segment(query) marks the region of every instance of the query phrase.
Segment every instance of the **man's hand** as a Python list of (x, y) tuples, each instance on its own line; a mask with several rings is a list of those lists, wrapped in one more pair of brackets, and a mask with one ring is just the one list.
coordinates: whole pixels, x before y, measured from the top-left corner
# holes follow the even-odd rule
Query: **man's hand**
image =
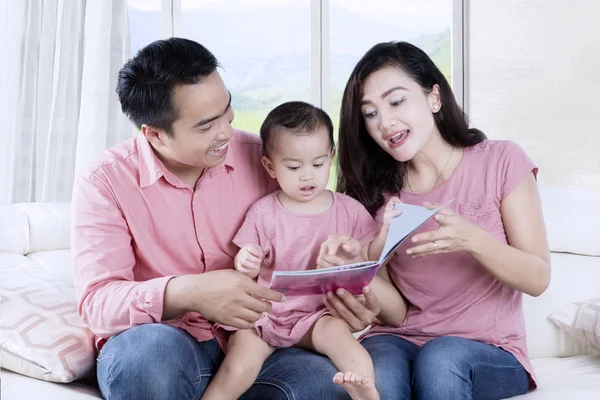
[(241, 248), (235, 258), (235, 269), (252, 279), (256, 279), (259, 274), (265, 257), (262, 249), (259, 245), (252, 243), (248, 243)]
[(283, 301), (283, 295), (275, 291), (265, 288), (237, 271), (231, 270), (218, 270), (201, 274), (180, 276), (169, 280), (165, 293), (163, 315), (163, 320), (174, 318), (188, 311), (198, 312), (207, 320), (241, 329), (250, 329), (263, 313), (271, 310), (271, 301)]

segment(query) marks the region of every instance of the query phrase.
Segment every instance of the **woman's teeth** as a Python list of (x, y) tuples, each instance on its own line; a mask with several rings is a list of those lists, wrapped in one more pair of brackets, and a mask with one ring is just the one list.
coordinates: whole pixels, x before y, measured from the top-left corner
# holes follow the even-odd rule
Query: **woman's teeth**
[(406, 131), (402, 131), (397, 134), (393, 136), (389, 139), (391, 143), (397, 143), (404, 139), (408, 133), (408, 130), (404, 130)]

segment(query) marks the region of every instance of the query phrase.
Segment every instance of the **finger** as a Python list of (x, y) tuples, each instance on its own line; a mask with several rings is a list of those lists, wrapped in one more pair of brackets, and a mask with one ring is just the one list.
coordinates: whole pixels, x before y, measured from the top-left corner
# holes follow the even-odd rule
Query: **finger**
[(369, 310), (375, 315), (378, 315), (380, 311), (380, 306), (379, 301), (377, 297), (373, 292), (369, 286), (365, 286), (362, 291), (365, 301), (364, 306)]
[(435, 202), (424, 202), (423, 205), (424, 207), (429, 209), (432, 210), (438, 208), (442, 206), (442, 204)]
[(364, 324), (370, 324), (369, 317), (368, 313), (370, 313), (360, 301), (354, 296), (347, 291), (342, 289), (338, 289), (336, 293), (344, 303), (349, 310)]
[(424, 255), (429, 255), (445, 253), (446, 251), (446, 242), (442, 241), (436, 241), (434, 242), (430, 242), (411, 248), (407, 249), (407, 254), (411, 254), (416, 257)]
[(262, 286), (252, 281), (246, 283), (247, 286), (246, 293), (255, 298), (269, 301), (273, 301), (280, 302), (284, 300), (284, 296), (280, 293)]
[(259, 259), (261, 259), (263, 255), (263, 251), (261, 247), (259, 245), (252, 243), (247, 246), (247, 250), (249, 254)]
[(411, 239), (412, 244), (413, 243), (424, 242), (429, 242), (441, 239), (440, 235), (438, 231), (428, 231), (430, 232), (425, 232), (414, 235)]
[(347, 241), (342, 245), (343, 250), (347, 252), (350, 256), (355, 257), (359, 255), (361, 250), (360, 243), (353, 238), (349, 237)]
[(456, 213), (452, 210), (448, 208), (441, 208), (437, 213), (437, 215), (447, 215), (451, 216), (452, 215), (456, 215)]
[(255, 312), (260, 313), (268, 312), (272, 309), (272, 305), (269, 301), (261, 300), (247, 294), (243, 299), (241, 303), (242, 306)]
[(347, 263), (342, 259), (336, 256), (327, 256), (325, 257), (321, 257), (318, 261), (318, 265), (322, 268), (333, 267), (343, 265)]
[(327, 298), (332, 306), (338, 314), (340, 318), (344, 320), (351, 327), (353, 331), (357, 331), (362, 329), (362, 325), (360, 321), (356, 316), (342, 301), (338, 296), (332, 293), (329, 293)]
[(335, 264), (328, 260), (324, 258), (317, 260), (317, 268), (320, 269), (334, 267), (339, 265)]
[(225, 324), (233, 327), (239, 329), (249, 329), (253, 327), (254, 326), (254, 322), (250, 322), (240, 318), (234, 317), (232, 317), (229, 321), (225, 322)]
[(450, 214), (440, 215), (439, 213), (434, 216), (434, 220), (441, 226), (447, 226), (457, 222), (457, 216), (452, 214)]
[(340, 318), (340, 316), (336, 309), (333, 306), (325, 296), (323, 299), (323, 302), (333, 317)]
[(251, 309), (243, 307), (241, 307), (237, 313), (236, 317), (246, 321), (252, 323), (256, 322), (262, 315), (262, 313), (257, 312)]
[(242, 258), (242, 262), (248, 263), (259, 263), (262, 261), (262, 257), (257, 256), (250, 253), (249, 253), (246, 255), (247, 256)]

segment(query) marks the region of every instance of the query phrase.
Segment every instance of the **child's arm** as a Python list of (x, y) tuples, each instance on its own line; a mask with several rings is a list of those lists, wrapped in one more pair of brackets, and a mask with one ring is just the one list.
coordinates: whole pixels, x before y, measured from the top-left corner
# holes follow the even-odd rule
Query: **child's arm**
[(235, 269), (252, 279), (256, 279), (259, 274), (265, 257), (262, 248), (258, 245), (253, 243), (249, 243), (244, 245), (237, 254), (234, 261)]
[(393, 217), (401, 214), (401, 210), (395, 209), (395, 204), (400, 202), (400, 198), (393, 196), (388, 202), (386, 206), (383, 220), (383, 224), (376, 238), (367, 246), (365, 246), (366, 250), (366, 256), (367, 260), (374, 261), (378, 260), (383, 250)]

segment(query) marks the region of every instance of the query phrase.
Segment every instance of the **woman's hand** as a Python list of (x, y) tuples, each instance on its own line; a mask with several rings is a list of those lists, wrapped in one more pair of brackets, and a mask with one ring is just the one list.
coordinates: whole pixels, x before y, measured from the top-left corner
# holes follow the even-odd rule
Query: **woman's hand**
[(362, 291), (364, 298), (363, 302), (351, 294), (347, 290), (339, 289), (335, 293), (329, 292), (324, 299), (324, 303), (333, 316), (344, 320), (349, 326), (353, 332), (359, 332), (363, 330), (373, 323), (380, 311), (380, 305), (378, 299), (369, 286), (365, 286)]
[(320, 251), (317, 260), (317, 268), (324, 268), (360, 262), (365, 261), (360, 243), (355, 239), (347, 235), (334, 234), (329, 236), (327, 240), (321, 244)]
[[(414, 258), (419, 258), (437, 254), (441, 254), (459, 251), (471, 251), (473, 240), (478, 234), (482, 232), (481, 228), (473, 224), (463, 217), (453, 211), (442, 207), (434, 217), (434, 219), (439, 225), (439, 229), (417, 234), (412, 237), (411, 242), (419, 245), (409, 248), (406, 252)], [(433, 209), (441, 205), (427, 202), (423, 204), (426, 208)]]

